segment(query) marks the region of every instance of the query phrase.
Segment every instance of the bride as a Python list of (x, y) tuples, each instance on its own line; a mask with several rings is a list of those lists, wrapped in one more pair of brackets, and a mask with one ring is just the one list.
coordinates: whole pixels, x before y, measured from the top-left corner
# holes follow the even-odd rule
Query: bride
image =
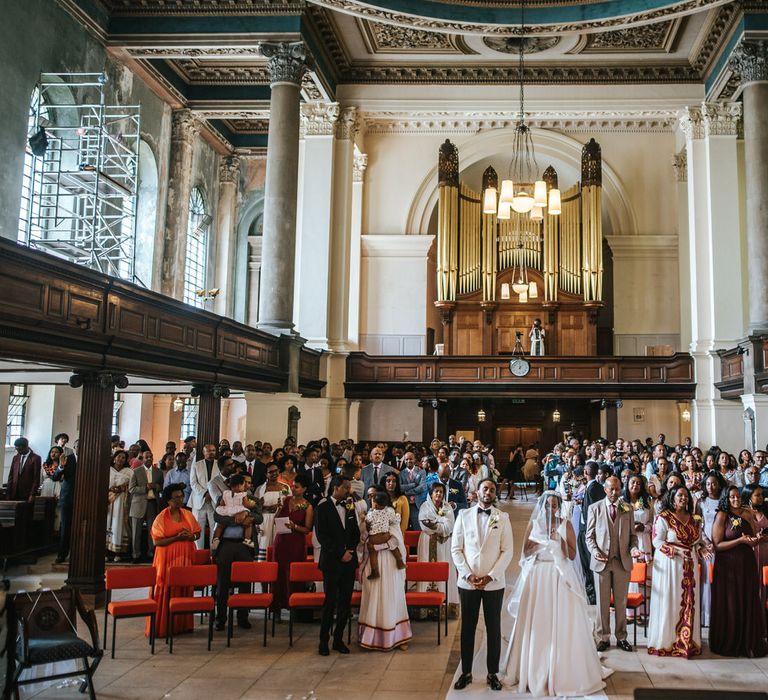
[(521, 572), (509, 601), (507, 609), (514, 623), (502, 669), (505, 684), (518, 687), (519, 692), (529, 692), (534, 696), (581, 696), (599, 692), (605, 685), (603, 679), (613, 672), (602, 667), (595, 648), (583, 585), (572, 563), (576, 555), (576, 537), (569, 519), (561, 517), (562, 497), (557, 491), (547, 490), (540, 497), (527, 528), (521, 561)]

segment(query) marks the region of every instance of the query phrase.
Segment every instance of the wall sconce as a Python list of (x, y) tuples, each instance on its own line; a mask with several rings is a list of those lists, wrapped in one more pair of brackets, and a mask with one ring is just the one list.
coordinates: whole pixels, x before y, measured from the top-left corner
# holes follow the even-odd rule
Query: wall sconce
[(681, 416), (681, 417), (684, 422), (690, 422), (691, 418), (691, 414), (689, 410), (687, 408), (682, 411)]
[(178, 397), (173, 401), (173, 408), (174, 412), (178, 412), (182, 411), (184, 405), (184, 401), (182, 398)]
[(553, 413), (552, 415), (552, 419), (553, 423), (559, 423), (561, 419), (561, 415), (558, 409), (556, 408)]
[(502, 300), (510, 300), (510, 283), (502, 283), (500, 292), (500, 296)]
[(479, 422), (485, 422), (486, 418), (486, 412), (482, 408), (478, 411), (477, 416), (478, 423)]

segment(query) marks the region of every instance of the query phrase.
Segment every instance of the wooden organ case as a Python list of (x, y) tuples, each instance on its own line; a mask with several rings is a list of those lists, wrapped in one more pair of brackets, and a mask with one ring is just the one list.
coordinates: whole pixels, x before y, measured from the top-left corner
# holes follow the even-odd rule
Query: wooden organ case
[[(507, 220), (483, 212), (483, 193), (475, 191), (459, 180), (459, 156), (457, 147), (447, 139), (440, 147), (437, 253), (437, 305), (442, 319), (444, 355), (487, 355), (512, 354), (517, 332), (521, 331), (525, 353), (530, 349), (529, 332), (535, 319), (540, 319), (546, 332), (545, 353), (551, 356), (589, 356), (597, 354), (597, 314), (603, 303), (602, 280), (603, 276), (601, 202), (601, 148), (592, 138), (582, 149), (581, 181), (561, 192), (561, 214), (553, 216), (545, 208), (541, 222), (513, 211)], [(548, 190), (558, 187), (557, 174), (551, 166), (542, 175)], [(498, 176), (490, 166), (483, 175), (483, 191), (489, 186), (497, 187)], [(524, 273), (530, 294), (522, 295), (510, 291)]]

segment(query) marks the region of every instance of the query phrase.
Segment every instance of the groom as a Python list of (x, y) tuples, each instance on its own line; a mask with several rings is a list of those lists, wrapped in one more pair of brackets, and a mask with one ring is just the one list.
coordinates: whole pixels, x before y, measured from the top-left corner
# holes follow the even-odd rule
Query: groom
[(617, 477), (612, 476), (605, 480), (605, 498), (589, 507), (586, 532), (586, 542), (591, 556), (590, 567), (595, 576), (595, 589), (598, 605), (598, 633), (601, 640), (597, 645), (597, 651), (602, 652), (610, 647), (610, 615), (611, 595), (613, 594), (615, 613), (615, 634), (618, 648), (630, 652), (634, 649), (627, 640), (626, 607), (630, 575), (633, 564), (633, 557), (639, 557), (632, 508), (619, 499), (621, 484)]
[(495, 507), (496, 495), (496, 483), (486, 478), (480, 483), (477, 493), (478, 502), (476, 506), (457, 512), (451, 545), (452, 557), (458, 571), (458, 583), (461, 606), (461, 674), (453, 687), (458, 690), (466, 688), (472, 681), (472, 671), (475, 635), (481, 604), (483, 608), (487, 639), (487, 684), (492, 690), (499, 691), (503, 688), (497, 676), (501, 649), (501, 611), (505, 585), (505, 572), (513, 557), (513, 536), (508, 514)]

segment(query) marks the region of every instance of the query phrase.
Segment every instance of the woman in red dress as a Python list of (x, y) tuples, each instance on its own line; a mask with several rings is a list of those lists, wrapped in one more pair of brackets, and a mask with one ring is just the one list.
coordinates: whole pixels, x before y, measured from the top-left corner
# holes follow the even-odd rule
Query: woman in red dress
[[(155, 544), (155, 553), (153, 563), (157, 571), (156, 583), (154, 597), (157, 602), (156, 627), (155, 633), (158, 638), (163, 638), (167, 635), (168, 616), (166, 604), (167, 583), (170, 567), (177, 566), (192, 566), (194, 553), (196, 549), (195, 541), (200, 537), (200, 526), (190, 512), (182, 508), (184, 497), (184, 484), (169, 484), (163, 491), (163, 500), (169, 505), (159, 513), (152, 526), (151, 535)], [(194, 622), (192, 614), (174, 616), (174, 634), (192, 631)], [(149, 619), (144, 633), (149, 637)], [(180, 595), (194, 595), (191, 590), (187, 592), (180, 592)]]
[[(278, 616), (281, 610), (288, 607), (288, 599), (290, 595), (289, 576), (291, 563), (307, 561), (306, 535), (313, 530), (313, 509), (310, 503), (303, 497), (310, 483), (307, 473), (299, 473), (291, 484), (292, 495), (284, 499), (282, 506), (275, 519), (275, 535), (273, 547), (274, 558), (278, 565), (278, 580), (275, 589), (273, 608)], [(276, 532), (281, 519), (287, 518), (286, 525), (290, 532)]]

